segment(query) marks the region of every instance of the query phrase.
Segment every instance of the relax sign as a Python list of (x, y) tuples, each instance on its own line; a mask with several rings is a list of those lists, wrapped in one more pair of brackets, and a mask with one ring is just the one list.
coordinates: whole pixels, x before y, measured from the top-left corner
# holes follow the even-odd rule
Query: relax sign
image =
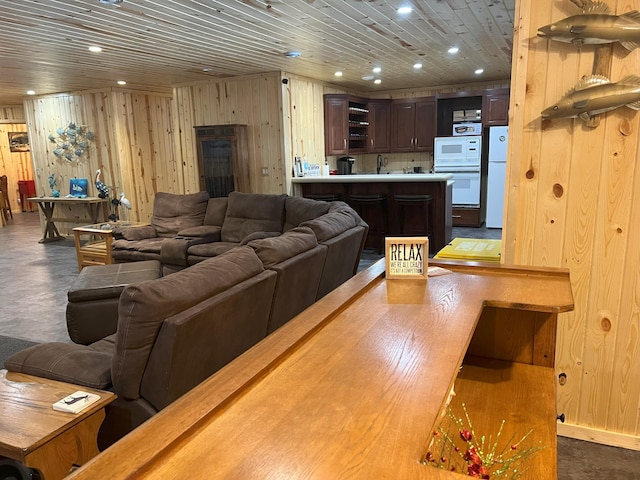
[(403, 278), (427, 278), (428, 262), (428, 237), (387, 237), (385, 240), (385, 253), (386, 275), (386, 279)]

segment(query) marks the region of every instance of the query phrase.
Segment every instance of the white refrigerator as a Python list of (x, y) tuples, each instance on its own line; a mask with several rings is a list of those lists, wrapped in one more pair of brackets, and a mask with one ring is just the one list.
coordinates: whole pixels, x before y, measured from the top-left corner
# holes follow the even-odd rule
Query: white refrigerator
[(489, 127), (488, 164), (487, 193), (486, 216), (486, 228), (502, 228), (504, 203), (506, 175), (506, 166), (508, 135), (508, 127), (505, 126)]

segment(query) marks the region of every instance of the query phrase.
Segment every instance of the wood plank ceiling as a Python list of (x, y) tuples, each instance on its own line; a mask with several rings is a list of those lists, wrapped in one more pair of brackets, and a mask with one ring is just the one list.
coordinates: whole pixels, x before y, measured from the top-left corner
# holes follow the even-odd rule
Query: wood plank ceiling
[[(117, 80), (124, 80), (130, 88), (170, 92), (171, 85), (202, 80), (280, 70), (335, 84), (354, 91), (366, 92), (508, 79), (510, 74), (515, 0), (127, 0), (117, 5), (107, 5), (94, 0), (0, 0), (0, 105), (20, 104), (27, 90), (34, 90), (38, 95), (116, 86)], [(414, 11), (404, 16), (396, 11), (402, 5), (411, 5)], [(285, 56), (287, 51), (300, 51), (302, 56), (292, 59)], [(87, 48), (92, 45), (103, 47), (102, 53), (92, 53)], [(366, 75), (380, 78), (381, 84), (361, 79)], [(446, 52), (452, 45), (460, 48), (456, 56)], [(379, 74), (371, 72), (376, 65), (383, 69)], [(344, 72), (340, 79), (333, 75), (338, 69)], [(412, 67), (417, 61), (424, 66), (418, 70)], [(485, 69), (482, 75), (473, 74), (477, 68)]]

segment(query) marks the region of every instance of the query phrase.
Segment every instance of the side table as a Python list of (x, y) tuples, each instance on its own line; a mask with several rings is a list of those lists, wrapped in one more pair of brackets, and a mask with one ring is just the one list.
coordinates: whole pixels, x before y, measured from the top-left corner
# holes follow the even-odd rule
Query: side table
[[(112, 264), (111, 250), (112, 236), (113, 230), (117, 227), (131, 227), (148, 225), (148, 223), (130, 222), (109, 222), (87, 225), (73, 228), (78, 265), (78, 270), (81, 271), (84, 266), (95, 265), (103, 265)], [(90, 235), (95, 239), (82, 244), (81, 235)]]
[[(105, 417), (104, 407), (117, 398), (114, 393), (46, 379), (29, 375), (0, 370), (0, 455), (19, 461), (27, 467), (38, 469), (43, 475), (45, 480), (56, 480), (64, 478), (74, 465), (82, 465), (99, 453), (97, 446), (97, 436), (99, 428)], [(82, 412), (75, 414), (55, 411), (51, 404), (79, 390), (97, 394), (102, 398)]]

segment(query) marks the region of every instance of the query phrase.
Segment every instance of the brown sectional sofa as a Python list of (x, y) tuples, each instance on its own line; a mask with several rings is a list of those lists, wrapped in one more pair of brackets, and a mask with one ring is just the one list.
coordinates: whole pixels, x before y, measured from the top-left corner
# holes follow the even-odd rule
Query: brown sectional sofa
[[(247, 220), (236, 221), (242, 212), (237, 207), (250, 208), (249, 194), (237, 194), (225, 199), (208, 199), (201, 225), (188, 225), (176, 218), (182, 236), (161, 238), (157, 222), (153, 222), (146, 234), (152, 248), (122, 249), (130, 260), (137, 251), (146, 260), (151, 253), (162, 258), (166, 242), (174, 252), (181, 251), (182, 264), (165, 264), (165, 276), (125, 287), (119, 297), (116, 333), (88, 345), (55, 343), (37, 345), (17, 353), (5, 361), (6, 369), (96, 388), (112, 389), (119, 397), (109, 408), (98, 439), (102, 449), (150, 417), (288, 321), (356, 272), (367, 229), (355, 212), (341, 202), (326, 203), (297, 197), (269, 196), (260, 199), (263, 208), (251, 209)], [(278, 204), (282, 207), (277, 225), (265, 214)], [(212, 256), (201, 255), (201, 245), (225, 250)], [(132, 228), (125, 231), (133, 240), (121, 240), (144, 243), (145, 239)], [(87, 339), (88, 333), (82, 331), (82, 322), (76, 322), (77, 336)]]

